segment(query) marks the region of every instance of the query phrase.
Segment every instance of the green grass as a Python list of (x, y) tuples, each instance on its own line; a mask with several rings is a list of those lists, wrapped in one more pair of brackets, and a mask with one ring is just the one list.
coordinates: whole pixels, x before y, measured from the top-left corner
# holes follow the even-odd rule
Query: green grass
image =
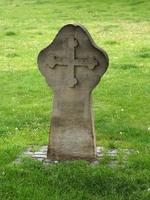
[[(150, 150), (150, 116), (149, 112), (150, 88), (149, 79), (150, 71), (149, 67), (150, 55), (150, 13), (149, 15), (150, 5), (149, 0), (122, 0), (118, 1), (112, 0), (52, 0), (0, 0), (0, 101), (0, 199), (5, 200), (34, 200), (118, 200), (150, 200), (150, 158), (149, 154)], [(96, 43), (107, 51), (110, 59), (110, 67), (93, 93), (93, 106), (95, 121), (97, 144), (106, 148), (104, 149), (115, 148), (120, 149), (127, 148), (134, 149), (133, 153), (129, 155), (125, 164), (123, 164), (123, 158), (118, 156), (117, 159), (120, 164), (113, 168), (108, 167), (109, 158), (104, 158), (100, 164), (96, 166), (92, 166), (83, 161), (76, 161), (68, 163), (55, 164), (45, 168), (40, 162), (29, 159), (23, 159), (21, 164), (15, 165), (12, 163), (20, 153), (30, 145), (42, 145), (48, 142), (49, 114), (52, 109), (52, 92), (48, 87), (37, 68), (36, 60), (39, 51), (51, 42), (60, 28), (64, 25), (71, 22), (77, 22), (83, 24), (88, 29)]]

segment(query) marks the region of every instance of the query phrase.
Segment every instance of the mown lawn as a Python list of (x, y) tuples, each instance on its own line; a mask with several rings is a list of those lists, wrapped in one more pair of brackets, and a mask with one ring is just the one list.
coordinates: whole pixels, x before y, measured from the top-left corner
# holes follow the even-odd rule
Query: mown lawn
[[(150, 4), (149, 0), (66, 0), (0, 0), (0, 118), (0, 199), (5, 200), (108, 200), (150, 200), (150, 116), (149, 112), (150, 106), (150, 86), (149, 82), (150, 72), (149, 64), (150, 60)], [(110, 158), (106, 155), (99, 165), (93, 166), (84, 161), (76, 161), (67, 163), (55, 164), (46, 167), (40, 162), (29, 159), (22, 159), (21, 163), (15, 166), (13, 162), (20, 153), (30, 145), (34, 145), (39, 146), (47, 144), (50, 114), (49, 114), (52, 109), (52, 94), (37, 68), (36, 60), (39, 51), (50, 43), (60, 28), (64, 25), (71, 22), (78, 22), (84, 25), (88, 29), (96, 43), (107, 51), (110, 59), (110, 64), (109, 69), (98, 86), (93, 93), (93, 105), (96, 131), (97, 145), (102, 146), (106, 149), (115, 148), (119, 150), (128, 148), (133, 150), (124, 164), (123, 155), (119, 154), (116, 159), (119, 163), (113, 167), (109, 167)]]

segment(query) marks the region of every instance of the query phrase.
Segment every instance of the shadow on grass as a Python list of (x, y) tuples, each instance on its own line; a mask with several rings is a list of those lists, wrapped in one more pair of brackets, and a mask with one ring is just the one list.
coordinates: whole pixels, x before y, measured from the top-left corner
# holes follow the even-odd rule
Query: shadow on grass
[(144, 58), (150, 58), (150, 48), (143, 48), (139, 50), (136, 54), (137, 57)]
[(8, 31), (4, 34), (7, 36), (16, 36), (17, 34), (13, 31)]

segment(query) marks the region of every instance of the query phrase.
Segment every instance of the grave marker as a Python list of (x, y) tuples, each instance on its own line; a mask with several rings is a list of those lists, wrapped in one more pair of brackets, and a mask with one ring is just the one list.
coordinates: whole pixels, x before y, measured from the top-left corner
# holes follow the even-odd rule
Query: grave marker
[(106, 53), (95, 45), (88, 32), (86, 29), (79, 25), (70, 24), (65, 26), (59, 31), (54, 40), (50, 45), (39, 53), (38, 62), (39, 69), (45, 78), (48, 84), (52, 89), (54, 94), (53, 109), (51, 121), (49, 141), (47, 157), (52, 160), (68, 160), (77, 159), (94, 160), (96, 157), (96, 151), (95, 140), (94, 125), (92, 111), (91, 93), (95, 86), (99, 83), (100, 79), (107, 69), (108, 65), (108, 57)]

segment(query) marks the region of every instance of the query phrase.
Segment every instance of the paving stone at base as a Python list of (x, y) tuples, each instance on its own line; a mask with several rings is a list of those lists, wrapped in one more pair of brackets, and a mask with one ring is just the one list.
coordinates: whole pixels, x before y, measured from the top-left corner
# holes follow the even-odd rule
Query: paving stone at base
[(109, 150), (108, 150), (107, 154), (110, 156), (115, 157), (113, 156), (117, 156), (118, 152), (117, 149), (111, 149)]
[(43, 154), (42, 154), (34, 154), (33, 153), (32, 158), (44, 158), (42, 159), (47, 158), (47, 155)]
[[(97, 159), (89, 163), (94, 166), (100, 163), (104, 156), (108, 156), (112, 158), (112, 159), (107, 165), (110, 167), (114, 167), (120, 164), (119, 163), (117, 160), (112, 160), (120, 153), (118, 152), (122, 152), (123, 154), (123, 162), (126, 162), (127, 158), (129, 154), (133, 153), (133, 149), (120, 149), (122, 150), (114, 149), (110, 149), (106, 151), (104, 147), (97, 146), (96, 151)], [(17, 164), (21, 162), (21, 158), (25, 156), (26, 157), (30, 157), (34, 159), (42, 162), (46, 165), (53, 164), (57, 164), (61, 162), (69, 162), (68, 160), (66, 161), (51, 160), (47, 158), (47, 151), (48, 147), (46, 145), (39, 147), (39, 150), (34, 152), (33, 149), (33, 145), (32, 147), (28, 147), (13, 163)]]

